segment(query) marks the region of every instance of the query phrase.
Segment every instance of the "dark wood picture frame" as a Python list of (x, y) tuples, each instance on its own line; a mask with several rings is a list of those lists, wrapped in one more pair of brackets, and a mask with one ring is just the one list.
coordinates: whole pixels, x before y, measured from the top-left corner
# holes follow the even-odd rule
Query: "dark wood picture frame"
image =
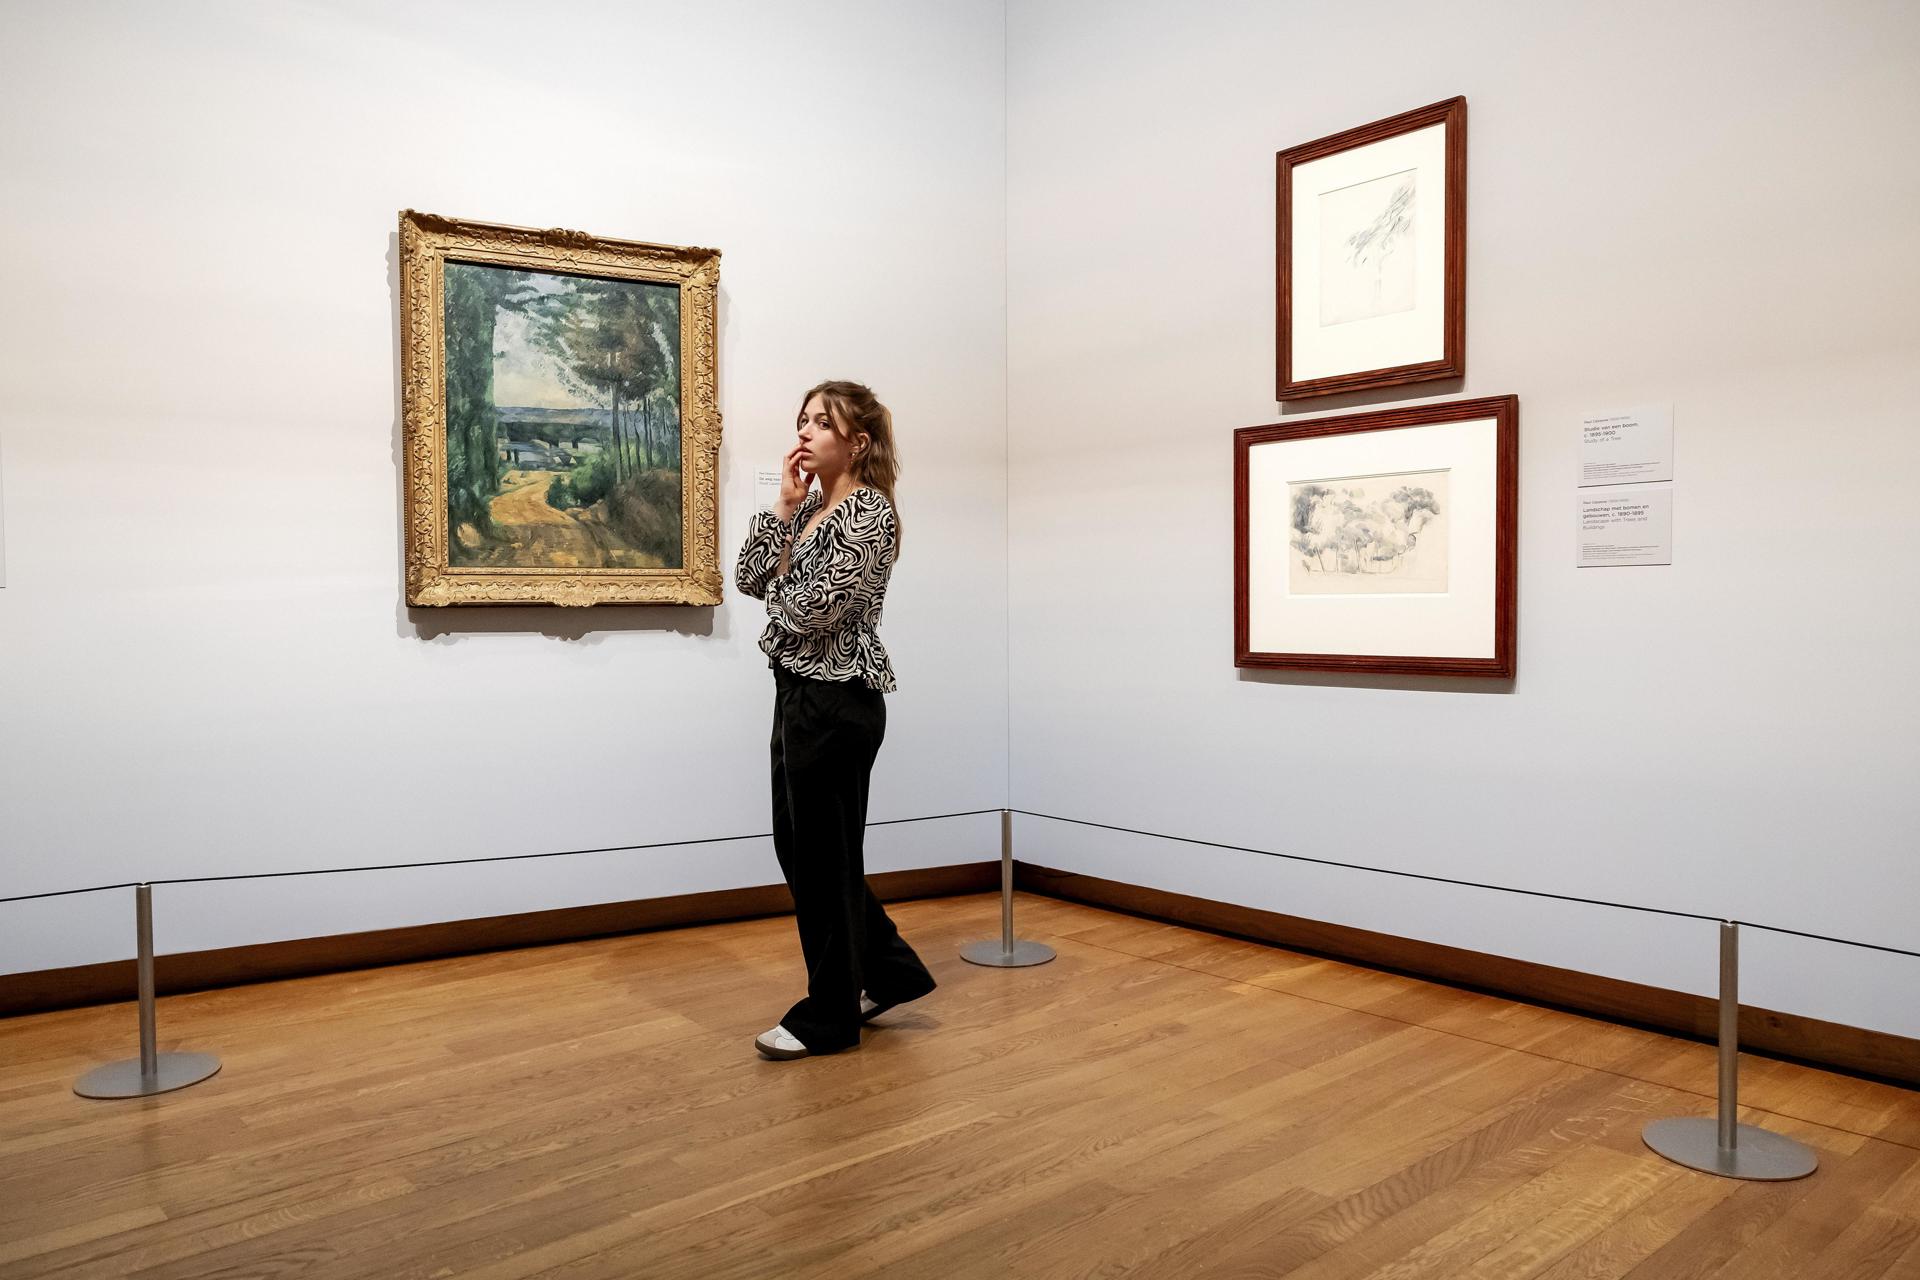
[[(1235, 431), (1235, 667), (1511, 679), (1516, 668), (1517, 576), (1518, 397), (1506, 395), (1243, 428)], [(1335, 435), (1370, 432), (1483, 419), (1494, 419), (1495, 438), (1493, 608), (1494, 653), (1488, 657), (1376, 655), (1254, 651), (1250, 645), (1249, 568), (1250, 450), (1260, 445)]]
[[(1466, 98), (1457, 97), (1277, 152), (1276, 216), (1278, 232), (1277, 279), (1277, 400), (1285, 401), (1464, 376), (1465, 353)], [(1444, 215), (1446, 220), (1443, 278), (1443, 351), (1439, 358), (1423, 362), (1352, 371), (1302, 380), (1293, 377), (1293, 169), (1306, 163), (1437, 125), (1446, 126)]]

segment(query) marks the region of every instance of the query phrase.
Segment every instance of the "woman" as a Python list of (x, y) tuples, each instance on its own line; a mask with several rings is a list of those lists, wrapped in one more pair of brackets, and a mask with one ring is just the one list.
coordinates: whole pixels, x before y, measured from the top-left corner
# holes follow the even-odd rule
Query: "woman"
[(864, 878), (863, 845), (870, 773), (886, 727), (883, 694), (896, 688), (886, 652), (875, 634), (900, 534), (892, 499), (898, 468), (890, 414), (865, 385), (830, 380), (806, 393), (796, 427), (798, 439), (783, 461), (782, 487), (774, 508), (755, 514), (735, 569), (738, 589), (766, 602), (769, 623), (760, 641), (775, 674), (776, 696), (771, 744), (773, 831), (776, 854), (794, 899), (808, 979), (807, 995), (755, 1043), (762, 1055), (781, 1061), (858, 1046), (862, 1022), (934, 990), (936, 982), (890, 920)]

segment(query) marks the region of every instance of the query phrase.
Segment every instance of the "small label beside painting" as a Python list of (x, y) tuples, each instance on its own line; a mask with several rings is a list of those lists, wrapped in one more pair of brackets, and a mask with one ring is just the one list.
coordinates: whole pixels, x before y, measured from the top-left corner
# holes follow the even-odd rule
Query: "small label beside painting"
[(1578, 567), (1672, 565), (1672, 492), (1670, 488), (1639, 490), (1621, 490), (1599, 495), (1581, 495), (1579, 500)]
[(1673, 413), (1672, 404), (1656, 404), (1636, 409), (1587, 415), (1581, 423), (1580, 487), (1670, 481), (1674, 478)]
[(779, 497), (781, 482), (781, 474), (779, 468), (760, 468), (755, 471), (755, 502), (756, 510), (769, 510), (774, 506)]

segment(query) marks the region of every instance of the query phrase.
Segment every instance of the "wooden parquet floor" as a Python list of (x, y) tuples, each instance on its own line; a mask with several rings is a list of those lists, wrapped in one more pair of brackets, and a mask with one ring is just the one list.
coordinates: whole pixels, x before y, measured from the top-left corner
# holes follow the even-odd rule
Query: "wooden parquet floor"
[(750, 1043), (795, 996), (801, 972), (791, 919), (769, 919), (506, 952), (204, 993), (161, 1002), (161, 1047), (218, 1052), (226, 1066), (211, 1082), (154, 1100), (86, 1102), (69, 1091), (79, 1073), (134, 1050), (130, 1004), (0, 1020), (0, 1277), (515, 1279), (526, 1277), (931, 1277), (1669, 1278), (1836, 1280), (1920, 1276), (1920, 1093), (1790, 1065), (1746, 1059), (1742, 1117), (1817, 1147), (1822, 1171), (1795, 1184), (1738, 1184), (1671, 1166), (1642, 1147), (1643, 1123), (1668, 1114), (1711, 1114), (1715, 1063), (1707, 1046), (1058, 901), (1022, 895), (1019, 932), (1057, 947), (1054, 963), (1026, 970), (977, 969), (957, 958), (962, 943), (999, 934), (997, 898), (985, 895), (901, 904), (891, 910), (943, 987), (880, 1020), (856, 1052), (783, 1064), (759, 1060)]

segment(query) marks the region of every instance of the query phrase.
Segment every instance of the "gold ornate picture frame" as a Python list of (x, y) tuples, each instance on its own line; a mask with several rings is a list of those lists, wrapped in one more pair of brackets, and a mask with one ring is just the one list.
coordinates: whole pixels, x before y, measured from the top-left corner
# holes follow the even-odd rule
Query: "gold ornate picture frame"
[(400, 214), (402, 371), (406, 488), (406, 598), (409, 605), (544, 604), (719, 604), (722, 595), (717, 529), (717, 474), (722, 421), (717, 407), (716, 322), (719, 251), (598, 237), (565, 229), (537, 230), (405, 211)]

